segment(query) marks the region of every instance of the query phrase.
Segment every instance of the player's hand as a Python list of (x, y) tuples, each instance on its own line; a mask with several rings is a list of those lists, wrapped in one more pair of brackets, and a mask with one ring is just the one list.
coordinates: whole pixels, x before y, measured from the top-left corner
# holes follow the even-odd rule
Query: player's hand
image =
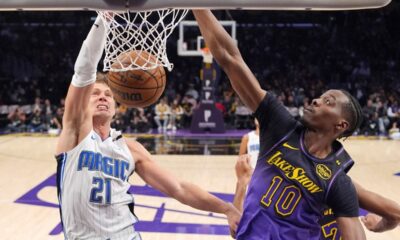
[(114, 14), (115, 15), (113, 12), (105, 12), (104, 16), (107, 22), (111, 22), (114, 18)]
[(361, 216), (361, 220), (364, 225), (368, 230), (373, 231), (377, 231), (377, 227), (379, 223), (382, 219), (382, 217), (378, 215), (372, 213), (368, 213), (366, 216), (362, 217)]
[(361, 217), (361, 220), (366, 228), (371, 231), (376, 232), (382, 232), (390, 230), (395, 228), (399, 225), (399, 221), (394, 219), (391, 219), (383, 218), (380, 216), (372, 213), (368, 213), (365, 217)]
[(251, 156), (247, 154), (243, 154), (238, 157), (235, 167), (236, 174), (238, 181), (246, 185), (246, 187), (251, 178), (253, 171), (253, 170), (250, 164), (250, 160)]
[(230, 230), (230, 231), (232, 238), (235, 238), (238, 225), (241, 217), (241, 213), (230, 203), (228, 203), (228, 207), (229, 205), (227, 212), (225, 213), (227, 217)]
[(398, 227), (400, 222), (396, 219), (391, 219), (382, 217), (378, 215), (372, 213), (368, 213), (365, 217), (361, 217), (361, 221), (368, 230), (375, 232), (382, 232), (394, 229), (394, 228)]

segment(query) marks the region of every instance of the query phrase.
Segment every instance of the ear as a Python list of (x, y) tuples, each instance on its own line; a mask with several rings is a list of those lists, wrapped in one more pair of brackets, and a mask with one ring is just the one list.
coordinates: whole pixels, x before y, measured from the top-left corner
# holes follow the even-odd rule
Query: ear
[(335, 124), (335, 128), (337, 131), (344, 132), (350, 127), (350, 126), (349, 122), (343, 119), (343, 120), (340, 121), (340, 124), (339, 122), (336, 126)]

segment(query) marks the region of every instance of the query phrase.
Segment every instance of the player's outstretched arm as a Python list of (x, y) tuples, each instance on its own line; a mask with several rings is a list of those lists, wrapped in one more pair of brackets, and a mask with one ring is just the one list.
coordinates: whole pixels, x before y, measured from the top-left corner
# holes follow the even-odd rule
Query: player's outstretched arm
[(135, 169), (139, 176), (147, 183), (151, 186), (169, 196), (176, 199), (182, 203), (201, 210), (226, 214), (231, 231), (236, 232), (237, 226), (239, 222), (241, 215), (237, 209), (232, 204), (225, 202), (204, 190), (193, 184), (179, 180), (170, 173), (159, 166), (153, 161), (150, 153), (138, 142), (126, 140), (129, 148), (135, 160)]
[(243, 204), (246, 193), (247, 187), (250, 181), (253, 171), (253, 170), (250, 164), (250, 156), (246, 154), (242, 154), (244, 155), (239, 155), (235, 167), (235, 169), (237, 180), (233, 204), (240, 212), (243, 212)]
[(76, 61), (74, 69), (75, 72), (68, 90), (65, 103), (65, 109), (63, 117), (63, 128), (57, 145), (56, 154), (68, 151), (75, 147), (84, 136), (89, 132), (92, 127), (92, 118), (89, 107), (89, 101), (93, 85), (96, 79), (97, 66), (104, 49), (105, 39), (105, 28), (101, 19), (98, 16), (85, 40), (83, 43)]
[(369, 213), (365, 216), (361, 217), (361, 220), (366, 228), (371, 231), (376, 232), (382, 232), (386, 231), (391, 230), (399, 226), (400, 226), (399, 223), (400, 224), (398, 220), (396, 220), (385, 218), (373, 213)]
[(359, 184), (353, 181), (353, 183), (356, 188), (357, 193), (359, 201), (361, 207), (382, 217), (378, 217), (375, 215), (368, 215), (361, 219), (365, 226), (370, 230), (376, 232), (381, 232), (393, 229), (393, 228), (397, 227), (400, 222), (400, 205), (397, 203), (380, 195), (370, 191), (364, 188)]
[(336, 219), (340, 230), (341, 231), (342, 239), (345, 240), (365, 240), (366, 238), (365, 233), (359, 220), (358, 217), (340, 217)]
[(254, 75), (245, 63), (235, 42), (229, 35), (211, 12), (210, 10), (193, 10), (194, 15), (199, 25), (203, 37), (207, 46), (210, 50), (213, 56), (219, 64), (224, 70), (228, 76), (235, 91), (243, 102), (254, 112), (257, 108), (264, 97), (266, 93), (261, 87)]
[(239, 152), (239, 156), (240, 156), (247, 153), (247, 146), (249, 139), (249, 135), (247, 134), (245, 134), (242, 138), (241, 140)]

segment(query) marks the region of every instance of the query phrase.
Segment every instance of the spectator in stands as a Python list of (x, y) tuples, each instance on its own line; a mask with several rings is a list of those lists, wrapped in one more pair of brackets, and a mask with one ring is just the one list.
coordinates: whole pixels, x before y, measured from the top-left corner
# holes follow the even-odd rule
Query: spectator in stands
[(194, 88), (194, 84), (192, 83), (190, 83), (188, 88), (186, 92), (185, 91), (185, 95), (189, 95), (190, 96), (197, 101), (199, 99), (199, 95), (198, 91)]
[(400, 114), (400, 110), (397, 99), (396, 101), (395, 99), (392, 104), (388, 107), (387, 111), (387, 115), (389, 119), (390, 123), (390, 125), (393, 125), (393, 123), (399, 124)]
[(57, 135), (61, 132), (62, 126), (62, 120), (64, 111), (64, 107), (60, 107), (58, 108), (57, 108), (56, 112), (50, 121), (50, 123), (48, 133), (52, 135)]
[(224, 121), (228, 126), (233, 126), (234, 122), (233, 123), (234, 116), (234, 112), (231, 110), (234, 110), (234, 107), (232, 107), (234, 104), (234, 100), (233, 96), (234, 94), (232, 90), (224, 90), (223, 93), (222, 105), (224, 106)]
[(10, 123), (7, 125), (7, 129), (6, 132), (12, 132), (10, 133), (18, 132), (22, 132), (26, 130), (26, 114), (22, 111), (20, 107), (18, 106), (8, 114), (8, 117), (7, 117)]
[(112, 120), (111, 125), (111, 127), (119, 130), (120, 131), (125, 132), (127, 128), (127, 123), (125, 120), (124, 113), (126, 109), (126, 108), (122, 107), (124, 108), (117, 107), (116, 110), (114, 117)]
[(398, 127), (398, 122), (393, 122), (392, 126), (389, 131), (389, 138), (395, 140), (400, 140), (400, 129)]
[(49, 99), (45, 99), (43, 109), (44, 114), (45, 118), (45, 122), (47, 126), (49, 125), (52, 118), (56, 110), (54, 105), (52, 105)]
[(289, 95), (287, 99), (287, 102), (286, 107), (291, 115), (296, 119), (299, 119), (299, 111), (298, 107), (295, 106), (294, 99), (293, 95)]
[(197, 103), (195, 99), (190, 95), (185, 95), (182, 100), (182, 106), (184, 114), (183, 115), (183, 124), (185, 128), (187, 128), (189, 127), (191, 123), (192, 117), (194, 110), (197, 106)]
[(245, 105), (241, 102), (239, 98), (235, 98), (238, 99), (237, 105), (235, 111), (235, 128), (238, 129), (250, 129), (252, 124), (251, 125), (252, 117), (251, 119), (252, 113), (252, 111)]
[(171, 111), (170, 107), (167, 102), (167, 100), (164, 96), (160, 101), (155, 107), (155, 115), (154, 119), (156, 123), (158, 128), (158, 132), (164, 132), (168, 129), (167, 128), (169, 121)]
[(34, 111), (29, 118), (28, 123), (27, 130), (30, 132), (47, 132), (47, 129), (44, 115), (40, 109), (41, 108), (35, 108)]
[(143, 108), (134, 108), (133, 111), (131, 122), (131, 126), (130, 127), (132, 132), (132, 129), (135, 133), (139, 132), (140, 133), (144, 133), (149, 131), (151, 127), (147, 117), (146, 118), (145, 112)]
[(380, 97), (378, 97), (376, 106), (377, 106), (376, 112), (378, 113), (378, 120), (379, 134), (382, 136), (386, 134), (387, 132), (387, 127), (388, 127), (390, 123), (389, 119), (386, 114), (387, 114), (387, 109), (386, 105)]
[(32, 112), (36, 112), (38, 110), (41, 112), (43, 108), (43, 106), (41, 102), (41, 100), (38, 96), (37, 98), (36, 96), (34, 104), (32, 106)]
[(366, 104), (363, 108), (363, 114), (366, 120), (367, 119), (372, 119), (372, 118), (374, 115), (376, 111), (376, 108), (374, 107), (372, 99), (368, 99), (367, 102), (367, 106)]
[(182, 107), (177, 100), (175, 100), (172, 102), (171, 109), (171, 114), (170, 123), (168, 128), (169, 128), (174, 132), (179, 128), (181, 128), (182, 121), (184, 112)]
[(303, 105), (299, 107), (299, 117), (302, 118), (304, 114), (304, 109), (308, 107), (310, 104), (310, 99), (306, 97), (303, 100)]
[(361, 133), (367, 136), (375, 136), (379, 135), (379, 117), (377, 112), (375, 112), (367, 119), (366, 117), (364, 125), (365, 126), (361, 129)]

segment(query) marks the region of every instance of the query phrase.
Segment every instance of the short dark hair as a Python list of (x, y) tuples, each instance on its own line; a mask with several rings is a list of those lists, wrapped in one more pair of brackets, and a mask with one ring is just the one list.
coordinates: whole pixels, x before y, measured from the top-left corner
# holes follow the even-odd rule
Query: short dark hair
[(340, 137), (342, 138), (351, 136), (360, 126), (363, 120), (363, 116), (362, 109), (357, 99), (351, 95), (348, 91), (341, 89), (340, 91), (347, 96), (348, 100), (348, 102), (343, 104), (342, 106), (345, 119), (349, 122), (349, 128), (345, 131), (344, 131)]

